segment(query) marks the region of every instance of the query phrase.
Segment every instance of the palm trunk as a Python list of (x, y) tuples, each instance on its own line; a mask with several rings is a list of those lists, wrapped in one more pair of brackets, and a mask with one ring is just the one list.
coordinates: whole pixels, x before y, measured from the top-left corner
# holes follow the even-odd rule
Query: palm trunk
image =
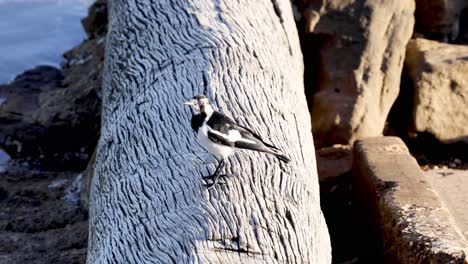
[[(318, 184), (310, 121), (303, 88), (303, 66), (299, 43), (289, 0), (269, 1), (206, 0), (180, 1), (128, 1), (113, 1), (110, 5), (110, 24), (107, 41), (103, 88), (103, 120), (94, 179), (91, 188), (88, 263), (309, 263), (318, 264), (331, 262), (330, 244), (326, 225), (320, 209)], [(226, 179), (225, 183), (206, 191), (201, 177), (213, 172), (217, 162), (198, 145), (190, 125), (191, 111), (181, 103), (200, 92), (206, 94), (222, 112), (229, 113), (240, 123), (251, 127), (258, 133), (285, 151), (292, 160), (289, 164), (280, 163), (274, 156), (244, 151), (228, 160), (226, 172), (237, 175)]]

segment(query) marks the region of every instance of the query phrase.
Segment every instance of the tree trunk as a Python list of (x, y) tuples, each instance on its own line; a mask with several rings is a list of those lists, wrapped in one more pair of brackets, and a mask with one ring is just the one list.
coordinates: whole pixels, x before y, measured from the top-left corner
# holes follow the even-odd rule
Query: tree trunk
[[(303, 87), (303, 66), (299, 43), (289, 0), (267, 1), (208, 0), (178, 1), (142, 1), (128, 0), (111, 2), (103, 86), (103, 118), (94, 179), (91, 188), (88, 263), (309, 263), (318, 264), (331, 262), (330, 244), (326, 225), (320, 209), (319, 192), (310, 122)], [(208, 191), (202, 184), (202, 176), (213, 172), (215, 165), (213, 157), (200, 147), (190, 126), (191, 113), (189, 108), (182, 105), (184, 101), (199, 93), (207, 94), (218, 108), (284, 150), (293, 162), (285, 164), (266, 154), (243, 151), (229, 160), (226, 172), (234, 175)]]

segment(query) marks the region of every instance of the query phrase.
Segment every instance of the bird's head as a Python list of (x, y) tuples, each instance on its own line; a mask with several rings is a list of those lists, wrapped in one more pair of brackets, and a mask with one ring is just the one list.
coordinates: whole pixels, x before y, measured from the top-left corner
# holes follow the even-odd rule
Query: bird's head
[(196, 95), (190, 101), (183, 103), (186, 105), (188, 105), (192, 107), (196, 113), (204, 113), (208, 115), (212, 115), (210, 114), (213, 113), (213, 109), (211, 105), (207, 96), (203, 95)]

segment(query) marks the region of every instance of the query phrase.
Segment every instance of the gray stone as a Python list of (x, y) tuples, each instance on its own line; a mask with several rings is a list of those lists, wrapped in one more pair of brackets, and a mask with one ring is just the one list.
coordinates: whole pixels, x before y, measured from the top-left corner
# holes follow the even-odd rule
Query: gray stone
[(391, 263), (464, 263), (466, 255), (468, 244), (456, 226), (454, 220), (442, 203), (426, 177), (400, 138), (392, 137), (378, 137), (360, 140), (355, 143), (354, 148), (353, 175), (356, 190), (369, 214), (369, 218), (374, 220), (373, 226), (380, 235), (383, 242), (383, 249), (385, 260)]

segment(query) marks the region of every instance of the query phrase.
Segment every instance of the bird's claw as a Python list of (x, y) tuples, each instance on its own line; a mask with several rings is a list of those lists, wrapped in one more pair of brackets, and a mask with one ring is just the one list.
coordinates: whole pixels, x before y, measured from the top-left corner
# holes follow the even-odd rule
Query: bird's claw
[(216, 175), (204, 176), (203, 178), (206, 182), (206, 180), (210, 180), (212, 182), (210, 183), (203, 184), (208, 190), (212, 188), (217, 184), (221, 185), (227, 183), (224, 181), (219, 181), (219, 180), (222, 176), (223, 178), (229, 176), (225, 174), (221, 174), (217, 176)]
[[(216, 175), (211, 175), (207, 176), (202, 176), (202, 178), (206, 180), (210, 180), (213, 181), (216, 177)], [(220, 178), (222, 178), (230, 176), (226, 174), (222, 174), (217, 176)]]
[(215, 186), (217, 184), (213, 182), (212, 183), (202, 184), (207, 188), (205, 189), (209, 190)]
[(224, 181), (213, 181), (210, 183), (203, 184), (207, 189), (208, 190), (214, 187), (216, 184), (221, 185), (226, 184), (226, 182)]

